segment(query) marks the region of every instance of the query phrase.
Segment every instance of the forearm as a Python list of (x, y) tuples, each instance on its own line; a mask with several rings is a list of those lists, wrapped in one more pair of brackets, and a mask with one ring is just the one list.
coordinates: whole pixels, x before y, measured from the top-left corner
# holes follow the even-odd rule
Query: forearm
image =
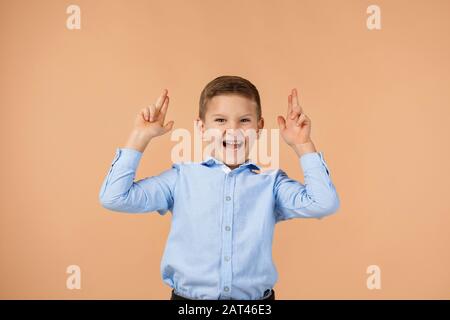
[(128, 148), (133, 149), (139, 151), (143, 153), (151, 139), (143, 134), (142, 132), (137, 130), (133, 130), (130, 134), (124, 148)]
[(311, 141), (308, 142), (300, 144), (295, 144), (290, 146), (294, 149), (294, 150), (299, 158), (303, 155), (307, 153), (317, 152), (317, 151), (313, 142)]
[(118, 148), (108, 173), (103, 182), (100, 192), (99, 197), (102, 204), (111, 206), (112, 205), (118, 206), (122, 202), (126, 200), (127, 196), (132, 188), (137, 168), (143, 154), (133, 149), (128, 149)]

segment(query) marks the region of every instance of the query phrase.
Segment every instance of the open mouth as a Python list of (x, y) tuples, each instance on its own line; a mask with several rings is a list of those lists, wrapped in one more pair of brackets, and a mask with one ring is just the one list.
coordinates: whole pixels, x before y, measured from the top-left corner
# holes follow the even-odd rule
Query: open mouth
[(240, 148), (244, 145), (244, 141), (228, 140), (223, 140), (222, 145), (223, 143), (223, 147), (231, 149), (236, 150)]

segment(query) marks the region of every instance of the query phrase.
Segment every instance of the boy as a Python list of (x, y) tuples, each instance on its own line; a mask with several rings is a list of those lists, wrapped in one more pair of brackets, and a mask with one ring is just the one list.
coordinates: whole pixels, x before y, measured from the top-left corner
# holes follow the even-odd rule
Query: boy
[(113, 211), (128, 212), (157, 212), (162, 216), (169, 210), (172, 214), (171, 227), (161, 263), (162, 280), (172, 288), (172, 299), (234, 299), (251, 300), (274, 299), (274, 286), (279, 276), (272, 260), (272, 242), (274, 226), (277, 222), (294, 218), (319, 218), (336, 212), (339, 207), (339, 199), (321, 152), (317, 152), (310, 136), (311, 122), (300, 107), (296, 88), (288, 97), (288, 109), (286, 118), (278, 116), (279, 129), (283, 139), (296, 153), (304, 171), (305, 185), (291, 179), (280, 169), (257, 173), (259, 167), (248, 158), (250, 143), (246, 133), (253, 131), (257, 133), (264, 127), (258, 90), (249, 80), (235, 76), (221, 76), (208, 83), (201, 93), (199, 113), (197, 123), (203, 135), (207, 130), (214, 130), (219, 142), (214, 147), (209, 157), (200, 163), (174, 163), (171, 168), (157, 175), (134, 182), (135, 173), (142, 155), (151, 139), (169, 132), (173, 126), (173, 121), (164, 124), (169, 102), (168, 90), (164, 90), (156, 103), (142, 110), (135, 119), (135, 126), (124, 148), (117, 148), (113, 162), (100, 190), (99, 198), (102, 206)]

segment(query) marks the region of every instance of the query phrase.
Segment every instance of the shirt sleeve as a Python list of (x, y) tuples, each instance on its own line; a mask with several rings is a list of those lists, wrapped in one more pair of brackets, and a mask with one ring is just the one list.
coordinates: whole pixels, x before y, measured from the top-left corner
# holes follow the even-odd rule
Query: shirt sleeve
[(286, 173), (282, 170), (278, 170), (278, 174), (276, 180), (274, 188), (275, 198), (275, 204), (276, 222), (294, 218), (321, 218), (336, 212), (340, 205), (340, 201), (334, 185), (332, 183), (328, 167), (323, 157), (323, 152), (315, 152), (302, 155), (299, 160), (300, 164), (303, 169), (305, 184), (299, 182), (288, 177)]
[(116, 153), (109, 169), (108, 173), (101, 186), (99, 194), (99, 200), (103, 207), (113, 211), (135, 213), (140, 213), (157, 211), (160, 215), (164, 215), (168, 210), (172, 211), (174, 200), (173, 194), (178, 175), (179, 165), (175, 164), (169, 169), (156, 176), (148, 177), (135, 182), (135, 173), (143, 153), (130, 148), (117, 148)]

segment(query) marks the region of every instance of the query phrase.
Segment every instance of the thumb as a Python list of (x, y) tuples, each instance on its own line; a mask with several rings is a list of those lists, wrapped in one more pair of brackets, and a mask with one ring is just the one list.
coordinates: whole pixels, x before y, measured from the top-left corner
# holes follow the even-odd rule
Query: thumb
[(170, 131), (171, 130), (172, 130), (174, 123), (174, 121), (171, 121), (167, 123), (164, 127), (164, 133), (166, 133)]
[(286, 122), (283, 116), (279, 116), (278, 115), (277, 120), (280, 130), (284, 130), (286, 127)]

